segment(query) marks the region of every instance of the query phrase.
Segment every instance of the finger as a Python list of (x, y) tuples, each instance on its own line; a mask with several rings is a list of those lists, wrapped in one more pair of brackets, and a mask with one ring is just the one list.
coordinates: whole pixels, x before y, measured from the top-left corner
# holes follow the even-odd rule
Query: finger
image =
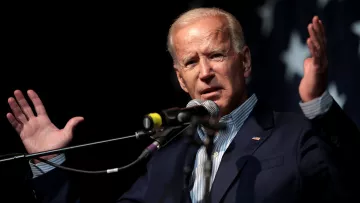
[(27, 93), (29, 97), (32, 101), (32, 103), (34, 104), (35, 112), (36, 110), (37, 115), (47, 115), (46, 110), (41, 100), (35, 91), (31, 90), (28, 90)]
[(15, 118), (20, 122), (23, 124), (25, 124), (27, 121), (27, 119), (20, 107), (16, 101), (13, 97), (12, 97), (8, 99), (8, 102), (11, 109), (13, 113)]
[(318, 24), (321, 35), (322, 42), (321, 59), (322, 67), (325, 68), (323, 71), (325, 71), (325, 69), (326, 69), (328, 64), (327, 55), (326, 50), (327, 52), (327, 44), (326, 46), (327, 41), (326, 37), (325, 30), (324, 26), (321, 20), (319, 18), (318, 20)]
[(314, 29), (314, 25), (313, 24), (309, 24), (308, 26), (308, 30), (312, 43), (318, 51), (321, 49), (320, 43), (317, 35)]
[(23, 126), (20, 122), (19, 123), (16, 119), (13, 115), (14, 114), (8, 113), (6, 116), (8, 120), (12, 126), (16, 131), (19, 135), (20, 134), (23, 127)]
[(314, 63), (317, 65), (319, 65), (320, 59), (319, 61), (319, 57), (316, 57), (317, 53), (316, 54), (316, 49), (313, 43), (312, 42), (311, 38), (308, 38), (306, 42), (308, 46), (310, 52), (314, 59)]
[(313, 27), (314, 30), (321, 47), (324, 47), (325, 41), (325, 36), (323, 31), (321, 27), (323, 26), (320, 24), (320, 20), (319, 20), (318, 16), (315, 16), (312, 21)]
[(24, 96), (20, 90), (16, 90), (14, 93), (16, 100), (17, 100), (20, 107), (27, 118), (34, 117), (33, 111), (32, 110), (30, 106)]
[(74, 127), (79, 123), (85, 119), (82, 117), (75, 117), (71, 119), (70, 119), (65, 126), (64, 129), (69, 136), (73, 131)]

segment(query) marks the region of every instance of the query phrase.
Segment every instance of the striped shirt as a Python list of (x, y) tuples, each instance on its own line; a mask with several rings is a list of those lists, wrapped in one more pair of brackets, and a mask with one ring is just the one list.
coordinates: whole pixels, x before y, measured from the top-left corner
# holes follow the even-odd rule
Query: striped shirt
[[(220, 119), (220, 121), (225, 123), (227, 127), (225, 131), (219, 131), (219, 134), (214, 139), (213, 165), (210, 186), (214, 179), (224, 153), (231, 142), (254, 107), (257, 101), (257, 97), (254, 93), (251, 97), (235, 110), (229, 114)], [(193, 203), (200, 202), (204, 196), (205, 182), (202, 165), (206, 158), (205, 148), (201, 147), (198, 151), (196, 157), (193, 174), (192, 175), (193, 187), (190, 193)], [(333, 103), (333, 98), (326, 90), (322, 96), (306, 103), (300, 102), (299, 104), (304, 114), (307, 118), (312, 119), (327, 112)], [(54, 167), (41, 162), (36, 164), (29, 162), (33, 174), (33, 178), (35, 178), (54, 169)], [(65, 154), (60, 154), (60, 155), (49, 160), (54, 163), (60, 165), (65, 161)], [(198, 133), (201, 139), (205, 139), (206, 135), (203, 129), (198, 129)]]
[[(257, 101), (257, 96), (254, 94), (249, 98), (240, 106), (234, 110), (229, 114), (221, 118), (219, 122), (223, 122), (226, 126), (225, 130), (219, 130), (214, 138), (214, 143), (212, 157), (213, 166), (212, 167), (212, 173), (210, 181), (210, 186), (211, 186), (216, 174), (221, 161), (222, 157), (229, 145), (232, 141), (246, 119), (254, 107)], [(207, 159), (207, 155), (206, 153), (205, 146), (202, 146), (198, 151), (196, 156), (192, 179), (195, 180), (190, 195), (193, 202), (200, 202), (204, 196), (205, 190), (204, 163)], [(206, 134), (203, 128), (198, 128), (198, 133), (200, 138), (204, 141), (206, 137)]]

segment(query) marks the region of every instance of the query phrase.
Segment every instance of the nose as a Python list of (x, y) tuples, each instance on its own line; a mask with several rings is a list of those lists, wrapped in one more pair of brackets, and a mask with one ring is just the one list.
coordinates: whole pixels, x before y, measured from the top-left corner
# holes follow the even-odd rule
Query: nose
[(199, 75), (199, 79), (206, 82), (207, 81), (211, 80), (214, 76), (213, 70), (211, 65), (207, 59), (202, 59), (199, 64), (200, 66)]

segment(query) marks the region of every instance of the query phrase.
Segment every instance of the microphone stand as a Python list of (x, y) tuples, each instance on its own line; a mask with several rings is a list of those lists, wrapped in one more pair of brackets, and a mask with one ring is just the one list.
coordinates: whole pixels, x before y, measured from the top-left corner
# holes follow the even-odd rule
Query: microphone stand
[[(194, 139), (195, 138), (188, 143), (204, 145), (206, 150), (207, 158), (204, 164), (205, 186), (204, 190), (205, 190), (204, 196), (202, 202), (203, 203), (210, 203), (211, 198), (210, 197), (210, 185), (212, 173), (213, 160), (211, 155), (213, 151), (214, 147), (214, 139), (216, 131), (222, 129), (226, 127), (224, 124), (216, 122), (214, 120), (207, 118), (207, 119), (196, 117), (195, 116), (192, 120), (187, 132), (188, 137), (190, 137), (195, 134), (196, 130), (199, 125), (203, 125), (206, 129), (207, 138), (201, 143), (197, 143)], [(188, 177), (192, 171), (189, 170), (189, 166), (186, 165), (184, 169), (185, 177)]]
[[(183, 185), (181, 201), (179, 202), (186, 202), (185, 198), (186, 198), (190, 188), (190, 182), (196, 156), (196, 152), (198, 149), (202, 144), (202, 142), (200, 142), (200, 139), (196, 139), (194, 136), (196, 132), (197, 128), (197, 123), (195, 122), (191, 122), (186, 129), (185, 134), (186, 143), (185, 158), (185, 163), (183, 169)], [(190, 147), (193, 146), (195, 147)]]
[(207, 157), (206, 161), (204, 163), (204, 169), (205, 183), (205, 187), (204, 200), (203, 198), (204, 203), (210, 203), (210, 185), (212, 173), (212, 169), (213, 163), (212, 154), (214, 146), (214, 139), (215, 133), (213, 130), (209, 130), (208, 129), (207, 134), (208, 135), (204, 142), (204, 145), (206, 149)]

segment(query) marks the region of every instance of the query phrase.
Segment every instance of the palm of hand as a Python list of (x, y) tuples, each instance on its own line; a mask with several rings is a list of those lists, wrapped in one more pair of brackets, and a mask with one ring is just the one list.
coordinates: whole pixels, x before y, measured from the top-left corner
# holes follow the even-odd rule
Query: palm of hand
[(9, 98), (8, 102), (12, 110), (12, 113), (8, 113), (7, 117), (10, 123), (16, 131), (20, 136), (23, 143), (28, 153), (34, 153), (62, 148), (71, 141), (73, 128), (80, 122), (84, 119), (81, 117), (75, 117), (69, 120), (66, 125), (63, 129), (58, 129), (50, 120), (43, 105), (41, 100), (35, 92), (31, 90), (27, 91), (29, 96), (34, 105), (36, 111), (36, 115), (32, 110), (21, 91), (17, 90), (13, 93), (15, 94), (15, 98)]
[(20, 133), (20, 136), (25, 147), (28, 153), (35, 153), (40, 151), (44, 151), (56, 149), (66, 146), (71, 139), (72, 134), (65, 131), (59, 129), (51, 122), (47, 116), (40, 115), (36, 117), (31, 118), (23, 127)]

